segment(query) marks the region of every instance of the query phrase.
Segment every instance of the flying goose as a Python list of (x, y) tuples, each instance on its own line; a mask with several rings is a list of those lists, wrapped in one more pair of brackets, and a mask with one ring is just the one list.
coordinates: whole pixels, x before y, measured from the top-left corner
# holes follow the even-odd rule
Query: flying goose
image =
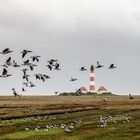
[(111, 64), (108, 69), (113, 69), (118, 67), (113, 64)]
[(86, 71), (88, 70), (84, 67), (82, 67), (81, 66), (80, 71)]
[(31, 52), (33, 51), (28, 50), (24, 50), (20, 53), (22, 53), (22, 58), (24, 58), (26, 54)]
[(8, 48), (4, 49), (1, 53), (0, 51), (0, 54), (7, 54), (13, 52), (13, 51)]
[(100, 61), (97, 61), (97, 66), (94, 68), (101, 68), (105, 66), (103, 65), (102, 65), (98, 62)]

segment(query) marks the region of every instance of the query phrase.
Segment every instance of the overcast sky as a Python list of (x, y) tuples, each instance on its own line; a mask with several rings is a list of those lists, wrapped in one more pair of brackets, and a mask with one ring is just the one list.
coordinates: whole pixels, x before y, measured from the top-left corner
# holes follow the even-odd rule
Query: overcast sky
[[(140, 77), (139, 79), (140, 66), (140, 1), (138, 0), (0, 0), (0, 48), (1, 52), (4, 48), (8, 47), (14, 51), (11, 55), (0, 55), (0, 62), (2, 64), (10, 56), (20, 64), (22, 61), (20, 52), (24, 49), (28, 49), (33, 51), (32, 55), (42, 55), (38, 68), (37, 67), (33, 73), (44, 73), (50, 75), (52, 78), (43, 83), (34, 79), (34, 77), (31, 79), (37, 86), (31, 89), (27, 89), (24, 95), (41, 95), (39, 94), (48, 95), (52, 94), (56, 91), (62, 92), (65, 91), (73, 91), (82, 86), (86, 86), (89, 90), (89, 71), (85, 72), (79, 72), (80, 67), (84, 66), (89, 69), (91, 64), (96, 65), (97, 60), (98, 61), (106, 66), (101, 69), (95, 70), (96, 89), (98, 89), (100, 85), (104, 85), (108, 90), (118, 94), (126, 94), (131, 93), (136, 94), (140, 94)], [(20, 69), (8, 68), (10, 74), (11, 72), (13, 76), (6, 79), (0, 79), (0, 95), (12, 95), (11, 87), (14, 87), (21, 94), (22, 80)], [(58, 59), (61, 65), (61, 71), (54, 71), (50, 72), (47, 68), (47, 60), (52, 58)], [(106, 68), (113, 62), (119, 68), (112, 70)], [(71, 77), (75, 77), (79, 79), (73, 83), (69, 81)], [(0, 74), (2, 71), (1, 67)]]

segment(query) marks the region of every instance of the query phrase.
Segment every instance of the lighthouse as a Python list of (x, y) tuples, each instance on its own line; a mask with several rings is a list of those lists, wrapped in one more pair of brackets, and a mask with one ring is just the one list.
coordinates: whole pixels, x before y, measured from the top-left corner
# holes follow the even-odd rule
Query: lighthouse
[(90, 72), (90, 87), (89, 91), (91, 92), (95, 92), (95, 84), (94, 71), (94, 67), (95, 66), (91, 65)]

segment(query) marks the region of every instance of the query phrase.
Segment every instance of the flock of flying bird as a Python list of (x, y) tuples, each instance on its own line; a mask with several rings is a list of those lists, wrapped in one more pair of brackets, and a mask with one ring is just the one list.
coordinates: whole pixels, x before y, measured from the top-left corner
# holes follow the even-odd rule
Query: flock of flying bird
[[(23, 74), (22, 77), (24, 81), (23, 82), (22, 87), (23, 85), (22, 90), (22, 92), (26, 92), (25, 87), (35, 87), (36, 85), (30, 81), (29, 77), (31, 76), (28, 73), (27, 75), (27, 71), (33, 71), (35, 66), (38, 66), (33, 62), (39, 62), (39, 58), (42, 56), (32, 56), (29, 58), (28, 59), (26, 58), (28, 53), (32, 53), (32, 51), (28, 50), (24, 50), (20, 53), (22, 54), (21, 56), (23, 60), (23, 63), (21, 64), (17, 64), (17, 62), (10, 57), (8, 57), (8, 59), (4, 62), (5, 63), (1, 65), (3, 68), (2, 74), (0, 76), (2, 78), (6, 78), (10, 76), (12, 76), (12, 74), (9, 74), (7, 69), (11, 66), (12, 67), (19, 68), (17, 67), (22, 67), (21, 72), (22, 70)], [(56, 59), (52, 59), (48, 61), (48, 65), (47, 66), (49, 70), (60, 70), (60, 65)], [(34, 75), (37, 81), (38, 80), (43, 80), (41, 81), (45, 82), (45, 80), (50, 78), (50, 76), (45, 74), (37, 73), (38, 74), (34, 74)], [(0, 53), (1, 54), (5, 55), (8, 54), (12, 53), (13, 51), (8, 48), (5, 49), (1, 52)], [(12, 88), (14, 96), (18, 96), (20, 99), (20, 95), (16, 92), (15, 88)]]
[[(96, 69), (104, 67), (104, 65), (100, 64), (98, 60), (97, 62), (97, 65), (95, 67)], [(108, 68), (108, 69), (112, 69), (117, 68), (117, 66), (113, 64), (111, 64)], [(81, 66), (80, 71), (86, 71), (88, 70), (84, 67), (82, 67)], [(72, 78), (72, 76), (70, 81), (75, 81), (79, 79), (76, 78)]]
[[(17, 62), (10, 57), (8, 57), (6, 61), (1, 65), (3, 69), (2, 74), (0, 76), (2, 78), (6, 78), (10, 76), (12, 76), (12, 74), (9, 74), (8, 70), (6, 70), (10, 67), (14, 67), (16, 68), (20, 67), (22, 68), (21, 70), (23, 73), (22, 77), (23, 81), (22, 88), (22, 92), (26, 92), (25, 87), (35, 87), (36, 85), (30, 81), (29, 77), (31, 76), (26, 72), (30, 70), (32, 72), (34, 71), (34, 67), (35, 67), (39, 66), (34, 62), (36, 62), (38, 63), (41, 56), (35, 55), (36, 56), (31, 56), (27, 58), (27, 54), (32, 53), (32, 51), (28, 50), (23, 50), (21, 53), (21, 57), (23, 61), (23, 63), (21, 64), (17, 64)], [(60, 68), (60, 64), (59, 64), (57, 59), (49, 59), (51, 60), (47, 61), (48, 64), (46, 65), (47, 67), (50, 71), (55, 70), (61, 70)], [(50, 78), (50, 76), (45, 74), (38, 73), (34, 75), (37, 81), (38, 80), (43, 80), (41, 81), (45, 82), (45, 80)], [(13, 51), (8, 48), (7, 48), (0, 52), (0, 54), (5, 55), (12, 53)], [(12, 88), (14, 96), (18, 96), (20, 99), (20, 95), (16, 92), (15, 88)], [(94, 68), (101, 68), (105, 66), (103, 65), (101, 65), (97, 60), (97, 66)], [(113, 64), (112, 64), (107, 68), (112, 69), (116, 68), (117, 67)], [(84, 67), (82, 67), (81, 66), (80, 71), (86, 71), (88, 70)], [(71, 77), (70, 81), (74, 81), (78, 80), (77, 78), (73, 78)]]

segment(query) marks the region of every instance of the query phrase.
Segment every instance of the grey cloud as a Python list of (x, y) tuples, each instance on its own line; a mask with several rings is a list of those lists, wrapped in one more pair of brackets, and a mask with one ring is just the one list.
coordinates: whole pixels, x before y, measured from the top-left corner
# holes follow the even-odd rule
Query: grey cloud
[[(28, 91), (32, 94), (46, 93), (50, 94), (56, 90), (61, 91), (73, 91), (80, 86), (84, 85), (88, 87), (89, 85), (89, 73), (79, 73), (78, 69), (83, 65), (89, 68), (91, 64), (96, 64), (96, 61), (101, 61), (107, 68), (111, 62), (118, 65), (118, 69), (111, 71), (105, 68), (95, 72), (96, 84), (97, 87), (102, 84), (108, 87), (111, 91), (119, 93), (126, 93), (133, 92), (138, 93), (140, 89), (138, 84), (140, 81), (137, 75), (139, 72), (140, 66), (138, 65), (139, 61), (139, 45), (140, 35), (139, 31), (140, 27), (139, 22), (139, 13), (138, 9), (140, 5), (139, 1), (126, 0), (122, 1), (122, 0), (115, 1), (109, 0), (105, 1), (101, 0), (75, 0), (70, 1), (68, 0), (47, 0), (42, 1), (36, 0), (27, 1), (27, 0), (22, 1), (16, 0), (5, 0), (0, 2), (0, 26), (1, 50), (5, 47), (11, 47), (16, 55), (11, 55), (20, 62), (20, 56), (19, 52), (23, 49), (30, 49), (34, 51), (34, 54), (42, 55), (42, 60), (39, 68), (36, 72), (40, 71), (48, 73), (53, 77), (45, 84), (38, 83), (38, 86), (34, 89)], [(20, 88), (21, 79), (16, 83), (12, 83), (13, 80), (16, 80), (16, 76), (14, 76), (8, 80), (0, 80), (1, 88), (1, 94), (6, 92), (9, 96), (11, 87)], [(50, 73), (49, 72), (44, 65), (46, 65), (46, 61), (51, 58), (56, 58), (60, 60), (62, 67), (62, 71), (58, 72)], [(68, 83), (71, 76), (79, 77), (79, 80), (74, 84)], [(16, 74), (12, 69), (11, 70), (12, 74)], [(6, 82), (10, 85), (7, 89)], [(0, 56), (1, 60), (6, 59)], [(137, 66), (137, 69), (132, 68)], [(20, 74), (19, 70), (17, 73)]]

